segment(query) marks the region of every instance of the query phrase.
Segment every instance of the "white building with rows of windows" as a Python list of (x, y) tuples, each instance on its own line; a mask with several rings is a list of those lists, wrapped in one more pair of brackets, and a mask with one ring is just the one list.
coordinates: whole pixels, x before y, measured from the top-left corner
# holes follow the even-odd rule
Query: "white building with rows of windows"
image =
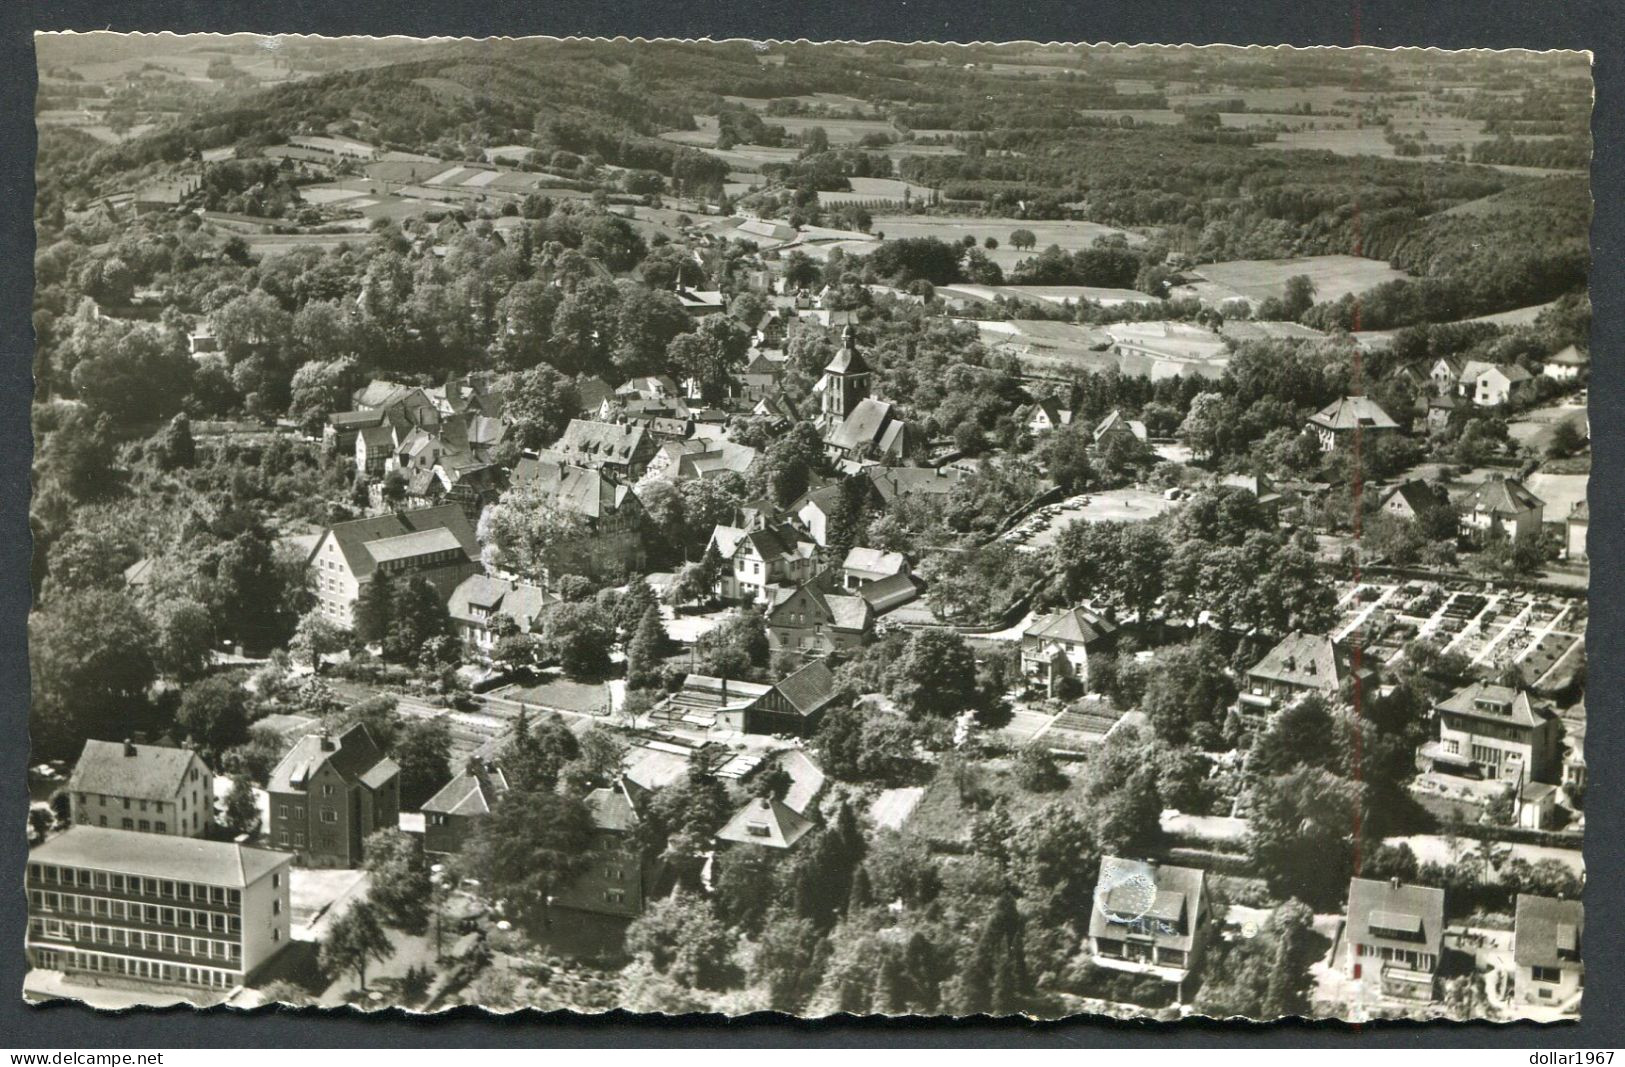
[(290, 937), (289, 873), (293, 857), (284, 853), (186, 837), (78, 825), (31, 851), (26, 872), (28, 923), (25, 950), (32, 968), (93, 977), (104, 984), (162, 985), (225, 992), (245, 984), (288, 944)]

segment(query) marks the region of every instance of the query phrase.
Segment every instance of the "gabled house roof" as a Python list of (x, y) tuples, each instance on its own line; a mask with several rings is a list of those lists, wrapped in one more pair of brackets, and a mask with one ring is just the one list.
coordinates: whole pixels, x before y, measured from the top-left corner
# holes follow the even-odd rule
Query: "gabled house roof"
[(777, 682), (775, 686), (782, 698), (802, 716), (811, 716), (826, 707), (835, 696), (835, 681), (834, 674), (822, 659), (814, 659)]
[(1146, 440), (1147, 433), (1143, 422), (1125, 419), (1119, 409), (1113, 409), (1093, 431), (1093, 440), (1098, 444), (1109, 434), (1126, 430), (1132, 433), (1134, 437), (1142, 442)]
[(1583, 970), (1584, 909), (1581, 901), (1519, 893), (1516, 902), (1514, 936), (1514, 961), (1519, 966), (1560, 967)]
[(1248, 673), (1250, 678), (1279, 682), (1297, 687), (1335, 691), (1348, 671), (1347, 662), (1342, 652), (1328, 636), (1294, 631), (1272, 648)]
[(1583, 367), (1589, 365), (1589, 354), (1582, 351), (1574, 344), (1570, 344), (1558, 352), (1548, 357), (1544, 362), (1565, 366)]
[(339, 734), (307, 734), (300, 739), (272, 772), (267, 787), (269, 793), (303, 792), (310, 779), (325, 767), (332, 767), (347, 784), (361, 783), (375, 789), (399, 772), (399, 766), (381, 751), (362, 722), (348, 724)]
[(87, 740), (67, 785), (69, 791), (137, 799), (170, 800), (181, 790), (196, 754), (191, 749), (94, 740)]
[(230, 888), (245, 888), (292, 862), (291, 854), (235, 844), (167, 834), (148, 834), (78, 824), (29, 852), (29, 861), (163, 879), (177, 879)]
[(1532, 376), (1522, 367), (1513, 363), (1496, 363), (1469, 359), (1463, 366), (1458, 380), (1463, 384), (1476, 382), (1483, 375), (1493, 372), (1500, 374), (1506, 381), (1513, 384), (1529, 380)]
[(1205, 872), (1198, 869), (1104, 855), (1101, 862), (1095, 897), (1090, 912), (1089, 936), (1097, 938), (1121, 939), (1126, 925), (1141, 919), (1149, 920), (1151, 936), (1155, 945), (1188, 952), (1194, 944), (1205, 893)]
[(867, 583), (856, 592), (869, 606), (874, 615), (879, 616), (916, 599), (922, 590), (922, 582), (907, 572), (896, 574)]
[(580, 419), (572, 419), (565, 432), (550, 450), (568, 459), (591, 464), (636, 462), (654, 452), (643, 427), (632, 424), (616, 424)]
[[(336, 524), (328, 529), (352, 573), (359, 579), (369, 578), (382, 558), (401, 558), (401, 552), (408, 547), (430, 550), (458, 547), (470, 561), (479, 559), (476, 533), (463, 510), (453, 503), (434, 507), (395, 513)], [(403, 541), (397, 539), (419, 534), (433, 534), (433, 549), (427, 539)], [(324, 539), (319, 539), (307, 562), (313, 560)]]
[(791, 785), (783, 799), (784, 804), (793, 811), (805, 815), (824, 787), (827, 777), (817, 763), (801, 749), (787, 749), (780, 754), (777, 766), (791, 776)]
[(635, 496), (630, 488), (594, 469), (548, 459), (533, 459), (524, 456), (514, 467), (510, 481), (514, 487), (533, 487), (553, 501), (561, 509), (591, 521), (611, 516), (627, 506), (636, 507)]
[[(1355, 878), (1350, 882), (1347, 922), (1347, 937), (1352, 943), (1427, 953), (1438, 959), (1442, 942), (1444, 923), (1444, 893), (1443, 889), (1398, 883), (1397, 879), (1386, 881)], [(1410, 934), (1410, 938), (1389, 936), (1393, 933)]]
[(620, 779), (610, 786), (594, 789), (584, 800), (596, 828), (602, 831), (625, 833), (635, 829), (640, 821), (639, 813), (624, 779)]
[(1494, 515), (1515, 516), (1531, 509), (1543, 507), (1545, 502), (1534, 495), (1518, 480), (1493, 474), (1477, 487), (1463, 502), (1464, 509), (1470, 511), (1487, 511)]
[(790, 849), (816, 825), (811, 820), (793, 810), (784, 802), (767, 798), (753, 798), (730, 819), (716, 835), (716, 840), (779, 849)]
[(510, 788), (506, 776), (499, 765), (470, 760), (470, 764), (420, 807), (422, 812), (473, 817), (489, 814), (496, 802)]
[(522, 632), (530, 632), (539, 624), (546, 609), (561, 598), (537, 586), (477, 573), (466, 578), (453, 590), (448, 603), (448, 614), (454, 619), (476, 622), (473, 609), (477, 608), (491, 615), (505, 615), (514, 620)]
[(888, 430), (894, 435), (897, 431), (890, 428), (902, 425), (894, 419), (893, 407), (890, 403), (872, 398), (863, 398), (839, 425), (832, 430), (826, 440), (827, 445), (847, 451), (861, 451), (871, 448), (884, 449), (891, 443), (887, 436)]
[(1394, 486), (1380, 496), (1379, 505), (1385, 507), (1396, 497), (1401, 498), (1413, 513), (1420, 515), (1443, 504), (1445, 500), (1441, 492), (1428, 483), (1419, 479), (1411, 479)]
[(966, 472), (950, 467), (937, 468), (923, 467), (873, 466), (865, 469), (862, 473), (870, 478), (881, 501), (888, 506), (899, 497), (918, 493), (932, 495), (946, 495), (969, 476)]
[(888, 552), (861, 546), (854, 546), (849, 551), (842, 564), (842, 570), (888, 578), (907, 570), (907, 558), (900, 552)]
[(872, 615), (868, 603), (859, 596), (830, 593), (823, 588), (821, 579), (816, 578), (793, 590), (774, 586), (773, 602), (767, 614), (769, 624), (790, 627), (801, 625), (793, 622), (785, 606), (797, 592), (805, 591), (828, 623), (838, 629), (861, 632), (869, 627)]

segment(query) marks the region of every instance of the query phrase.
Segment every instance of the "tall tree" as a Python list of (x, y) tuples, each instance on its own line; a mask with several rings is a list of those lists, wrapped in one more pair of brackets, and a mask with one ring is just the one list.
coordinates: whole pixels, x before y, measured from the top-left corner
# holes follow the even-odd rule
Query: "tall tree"
[(366, 990), (366, 970), (369, 962), (387, 960), (394, 947), (380, 922), (374, 905), (364, 899), (353, 903), (331, 923), (320, 948), (320, 964), (329, 973), (355, 972), (361, 989)]
[(526, 919), (549, 921), (550, 899), (573, 883), (589, 863), (595, 831), (593, 817), (581, 800), (551, 792), (515, 787), (502, 796), (489, 816), (481, 820), (465, 851), (466, 867), (481, 881), (482, 891), (492, 900), (501, 899)]

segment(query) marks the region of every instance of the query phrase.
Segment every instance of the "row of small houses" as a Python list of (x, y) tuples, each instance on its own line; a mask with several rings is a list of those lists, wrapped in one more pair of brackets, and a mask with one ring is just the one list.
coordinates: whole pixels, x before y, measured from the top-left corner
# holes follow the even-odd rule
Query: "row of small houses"
[[(271, 849), (206, 840), (182, 816), (212, 802), (212, 777), (195, 753), (180, 748), (89, 742), (69, 784), (73, 826), (30, 853), (26, 881), (29, 921), (26, 948), (32, 966), (150, 984), (226, 990), (251, 982), (291, 939), (289, 881), (292, 864), (355, 866), (367, 833), (398, 824), (398, 767), (380, 752), (364, 726), (356, 724), (336, 735), (314, 734), (302, 738), (277, 766), (269, 786)], [(1198, 971), (1216, 930), (1206, 872), (1200, 869), (1110, 856), (1103, 858), (1090, 909), (1087, 948), (1096, 965), (1181, 984)], [(1445, 890), (1355, 877), (1351, 882), (1334, 962), (1350, 979), (1391, 1001), (1426, 1002), (1436, 999), (1444, 945)], [(639, 845), (637, 833), (647, 790), (625, 777), (584, 797), (595, 828), (591, 857), (580, 878), (557, 893), (550, 906), (631, 918), (665, 883), (660, 865)], [(1521, 894), (1517, 899), (1514, 932), (1515, 998), (1520, 1003), (1573, 1011), (1583, 988), (1583, 906), (1577, 901)], [(784, 794), (747, 801), (717, 834), (717, 847), (793, 848), (818, 822), (814, 804), (824, 776), (802, 752), (790, 751), (780, 763), (792, 783)], [(501, 763), (477, 756), (425, 805), (424, 848), (433, 855), (455, 854), (509, 788)], [(168, 816), (165, 830), (135, 829), (108, 822), (128, 812)]]

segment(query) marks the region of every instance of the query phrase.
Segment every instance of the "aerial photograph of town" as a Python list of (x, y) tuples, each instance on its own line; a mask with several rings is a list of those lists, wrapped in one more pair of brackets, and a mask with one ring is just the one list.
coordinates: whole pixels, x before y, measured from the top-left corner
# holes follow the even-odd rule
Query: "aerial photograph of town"
[(1592, 69), (1586, 52), (514, 38), (497, 40), (67, 33), (37, 35), (29, 772), (25, 999), (94, 1006), (754, 1014), (1493, 1021), (1578, 1019), (1583, 991)]

